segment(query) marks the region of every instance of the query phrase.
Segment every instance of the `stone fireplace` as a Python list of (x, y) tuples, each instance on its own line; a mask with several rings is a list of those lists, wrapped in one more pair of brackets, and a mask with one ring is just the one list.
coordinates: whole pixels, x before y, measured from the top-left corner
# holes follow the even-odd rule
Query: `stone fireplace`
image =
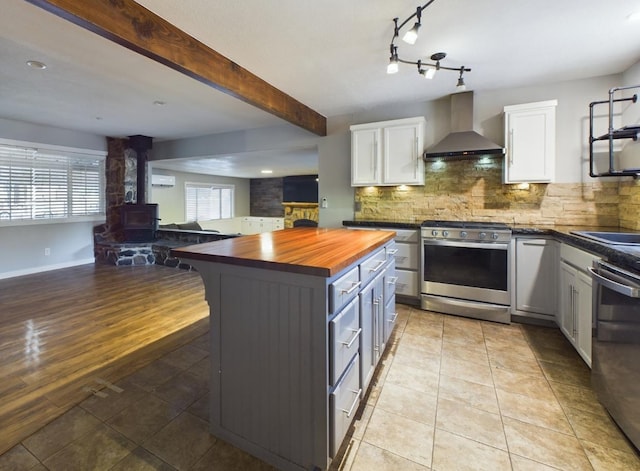
[(318, 203), (287, 202), (282, 204), (285, 210), (284, 223), (284, 228), (290, 228), (294, 227), (294, 221), (299, 220), (309, 220), (318, 223), (319, 215)]

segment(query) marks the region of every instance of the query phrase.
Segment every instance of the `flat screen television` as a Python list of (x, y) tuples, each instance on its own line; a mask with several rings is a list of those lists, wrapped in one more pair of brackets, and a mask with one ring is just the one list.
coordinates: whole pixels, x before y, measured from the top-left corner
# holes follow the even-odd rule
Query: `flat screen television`
[(296, 176), (288, 176), (283, 178), (283, 202), (291, 202), (314, 203), (318, 202), (318, 175), (298, 175)]

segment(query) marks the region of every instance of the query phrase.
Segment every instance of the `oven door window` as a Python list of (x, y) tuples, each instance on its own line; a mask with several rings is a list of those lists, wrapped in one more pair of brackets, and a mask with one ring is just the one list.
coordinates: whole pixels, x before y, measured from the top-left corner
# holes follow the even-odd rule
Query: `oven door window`
[(424, 244), (424, 281), (496, 290), (507, 291), (508, 252), (506, 248), (502, 249), (498, 248), (494, 249)]

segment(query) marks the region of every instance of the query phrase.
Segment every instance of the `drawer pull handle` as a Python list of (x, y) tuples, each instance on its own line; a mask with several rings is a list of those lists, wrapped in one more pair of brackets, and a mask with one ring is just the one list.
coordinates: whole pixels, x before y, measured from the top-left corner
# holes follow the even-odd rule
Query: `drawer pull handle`
[(340, 409), (342, 410), (342, 412), (346, 413), (348, 418), (350, 417), (359, 400), (360, 396), (362, 392), (361, 388), (356, 391), (357, 390), (352, 390), (350, 391), (356, 395), (356, 396), (351, 406), (348, 410), (344, 409)]
[(392, 324), (395, 323), (396, 320), (398, 316), (398, 313), (396, 312), (393, 313), (393, 318), (388, 320), (388, 322)]
[(352, 348), (351, 347), (354, 342), (360, 335), (362, 331), (362, 328), (358, 328), (357, 330), (350, 329), (354, 334), (350, 341), (348, 342), (342, 342), (341, 341), (342, 345), (344, 345), (348, 348)]
[(394, 255), (398, 252), (398, 249), (389, 249), (388, 252), (389, 254)]
[(354, 292), (361, 284), (361, 282), (359, 281), (357, 282), (352, 282), (352, 286), (348, 290), (342, 289), (341, 292), (348, 295)]
[(398, 279), (398, 277), (396, 276), (391, 276), (393, 277), (389, 277), (389, 279), (388, 283), (391, 285), (395, 285)]
[(379, 270), (384, 264), (385, 266), (386, 260), (381, 260), (383, 261), (379, 261), (377, 265), (369, 270), (371, 272), (375, 272)]

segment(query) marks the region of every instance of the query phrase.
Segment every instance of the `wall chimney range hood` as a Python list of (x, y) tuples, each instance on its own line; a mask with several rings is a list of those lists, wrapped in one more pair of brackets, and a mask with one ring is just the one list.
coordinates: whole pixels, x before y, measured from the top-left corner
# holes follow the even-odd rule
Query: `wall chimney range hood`
[(457, 159), (467, 159), (485, 155), (504, 155), (504, 148), (496, 144), (473, 130), (473, 91), (451, 94), (451, 133), (446, 136), (439, 142), (425, 151), (423, 156), (425, 160), (438, 158)]

